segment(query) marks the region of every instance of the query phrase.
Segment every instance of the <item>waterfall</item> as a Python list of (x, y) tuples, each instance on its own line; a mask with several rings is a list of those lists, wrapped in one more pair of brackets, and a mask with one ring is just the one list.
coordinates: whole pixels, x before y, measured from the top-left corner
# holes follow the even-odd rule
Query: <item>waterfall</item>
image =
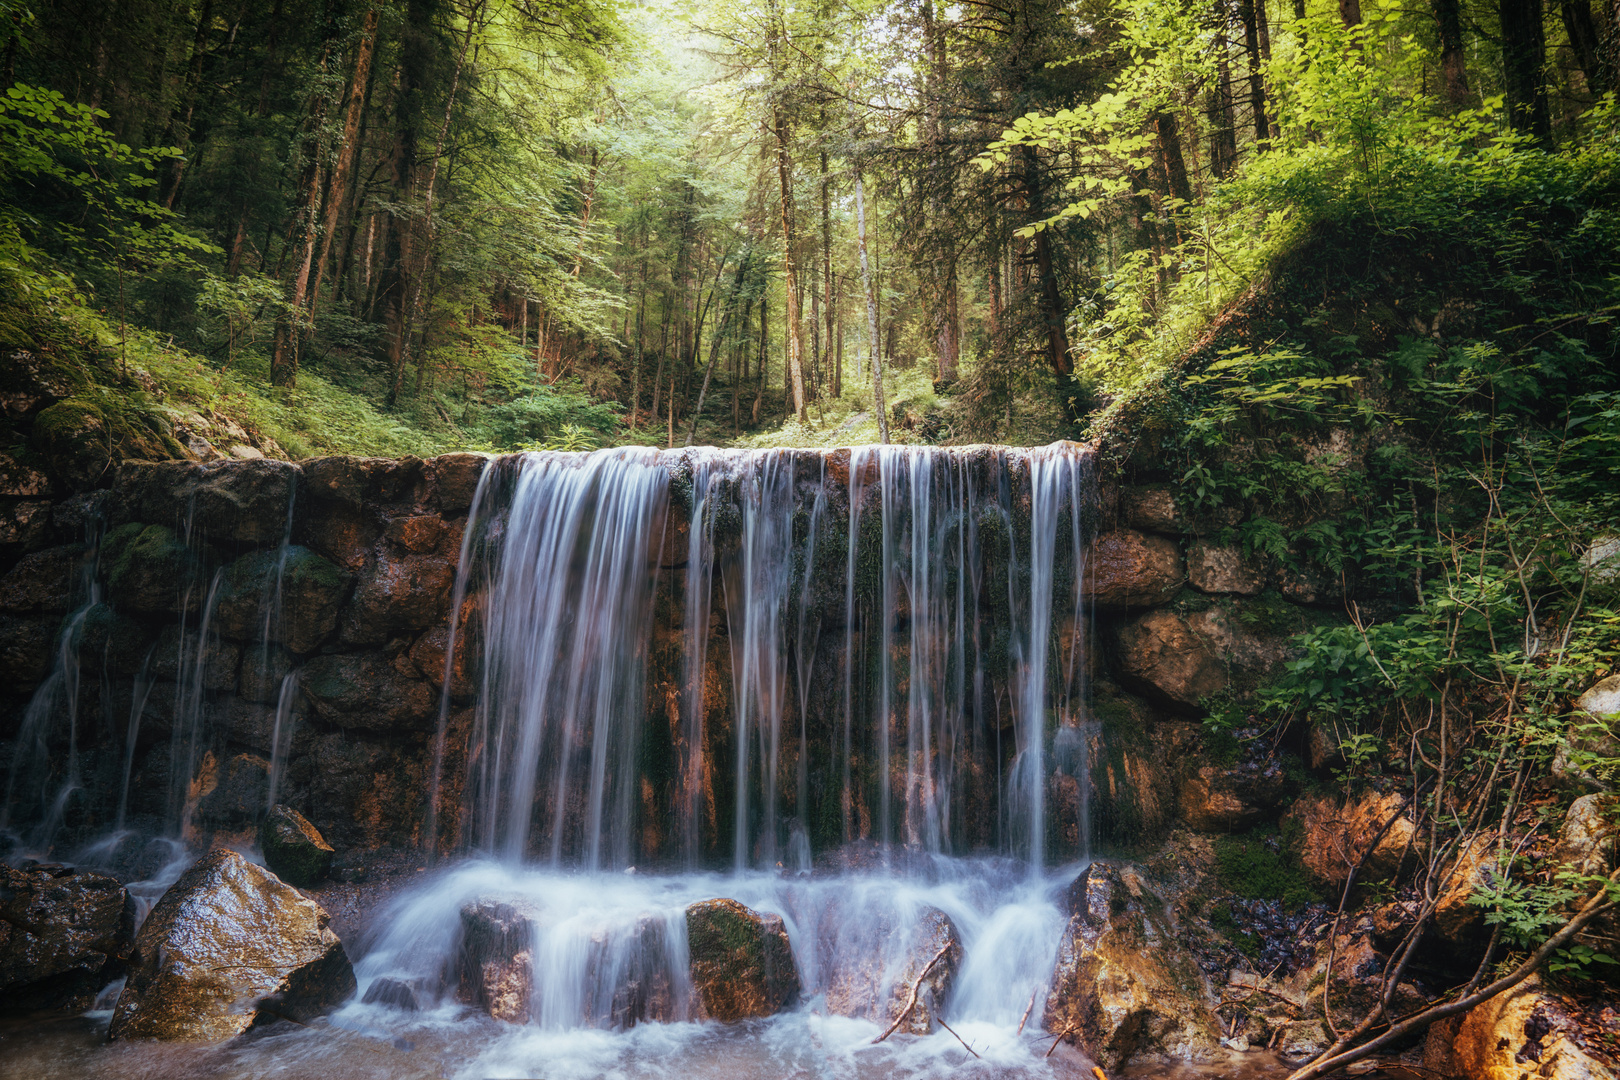
[[(1084, 552), (1090, 459), (1080, 447), (1065, 444), (1034, 450), (886, 446), (834, 452), (623, 449), (590, 453), (533, 453), (500, 460), (487, 468), (464, 534), (434, 758), (428, 834), (435, 839), (450, 717), (449, 675), (465, 609), (480, 620), (478, 700), (466, 740), (462, 831), (473, 847), (512, 861), (532, 859), (593, 869), (648, 864), (807, 869), (812, 858), (851, 841), (937, 854), (997, 851), (1023, 859), (1037, 878), (1050, 858), (1066, 862), (1089, 853), (1086, 770)], [(1054, 767), (1074, 777), (1081, 806), (1055, 809), (1048, 801)], [(1058, 850), (1049, 818), (1060, 809), (1080, 823), (1079, 845)]]

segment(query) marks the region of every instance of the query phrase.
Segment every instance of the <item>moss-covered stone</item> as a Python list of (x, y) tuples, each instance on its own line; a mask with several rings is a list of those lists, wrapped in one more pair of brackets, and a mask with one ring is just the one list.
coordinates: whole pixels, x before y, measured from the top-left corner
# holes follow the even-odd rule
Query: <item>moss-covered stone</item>
[(783, 922), (779, 916), (755, 912), (733, 899), (718, 899), (694, 903), (686, 911), (690, 972), (706, 1016), (725, 1022), (771, 1015), (796, 1002), (801, 987)]
[(267, 866), (285, 881), (301, 887), (309, 887), (324, 879), (330, 871), (334, 850), (311, 823), (295, 810), (278, 804), (271, 809), (260, 829), (259, 840)]
[(107, 534), (102, 546), (102, 564), (110, 599), (122, 609), (140, 612), (176, 612), (185, 607), (196, 607), (201, 603), (200, 589), (185, 589), (195, 570), (206, 570), (211, 554), (205, 549), (195, 552), (188, 548), (172, 528), (162, 525), (142, 525), (137, 523), (118, 527)]

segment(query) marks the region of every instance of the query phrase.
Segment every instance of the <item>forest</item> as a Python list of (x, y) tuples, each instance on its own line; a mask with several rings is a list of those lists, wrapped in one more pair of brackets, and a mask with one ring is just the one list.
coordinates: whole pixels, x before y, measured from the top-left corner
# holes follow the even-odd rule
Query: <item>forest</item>
[(220, 417), (273, 455), (701, 443), (808, 445), (876, 441), (1029, 443), (1085, 434), (1088, 415), (1148, 379), (1302, 232), (1363, 198), (1419, 215), (1412, 166), (1480, 167), (1498, 154), (1566, 156), (1612, 130), (1616, 15), (1585, 0), (1434, 0), (1430, 6), (1132, 0), (765, 4), (280, 0), (271, 3), (7, 2), (5, 9), (1, 269), (13, 294), (35, 298), (141, 373), (130, 403), (177, 413), (159, 426)]

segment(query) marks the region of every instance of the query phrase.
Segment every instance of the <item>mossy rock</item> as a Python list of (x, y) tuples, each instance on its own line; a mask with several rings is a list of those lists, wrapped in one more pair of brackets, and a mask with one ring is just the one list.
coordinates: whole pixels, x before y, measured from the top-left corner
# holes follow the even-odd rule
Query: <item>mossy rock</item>
[(101, 558), (110, 597), (120, 608), (138, 612), (177, 612), (183, 607), (196, 607), (200, 601), (200, 589), (186, 590), (184, 586), (192, 570), (205, 569), (212, 560), (207, 548), (195, 552), (184, 544), (175, 530), (167, 526), (132, 523), (110, 531), (104, 539)]
[(259, 840), (267, 866), (286, 882), (301, 887), (310, 887), (324, 879), (329, 873), (334, 855), (334, 850), (311, 823), (296, 811), (283, 805), (275, 805), (260, 828)]
[(158, 426), (148, 423), (148, 413), (135, 404), (120, 403), (112, 395), (85, 391), (51, 405), (35, 416), (30, 441), (52, 471), (70, 490), (85, 491), (109, 481), (118, 464), (127, 458), (154, 460), (191, 457), (187, 450)]
[(707, 1016), (723, 1022), (773, 1015), (797, 1000), (800, 985), (783, 921), (779, 916), (755, 912), (733, 899), (718, 899), (693, 903), (686, 912), (691, 977)]

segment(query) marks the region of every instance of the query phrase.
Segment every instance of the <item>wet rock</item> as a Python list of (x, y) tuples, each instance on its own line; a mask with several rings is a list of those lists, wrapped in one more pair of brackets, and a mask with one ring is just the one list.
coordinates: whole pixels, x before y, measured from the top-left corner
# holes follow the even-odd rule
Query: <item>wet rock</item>
[(355, 991), (355, 979), (342, 944), (329, 927), (326, 911), (292, 887), (233, 851), (217, 848), (199, 859), (160, 899), (137, 934), (135, 960), (109, 1026), (108, 1038), (149, 1038), (216, 1041), (238, 1036), (262, 1016), (304, 1021), (341, 1003)]
[[(30, 435), (30, 444), (45, 468), (69, 489), (78, 492), (105, 485), (115, 472), (118, 461), (135, 448), (123, 445), (118, 425), (97, 405), (81, 397), (56, 402), (37, 414)], [(132, 456), (149, 456), (138, 452)]]
[(438, 696), (425, 680), (404, 676), (396, 667), (375, 654), (333, 654), (314, 657), (300, 669), (299, 685), (314, 712), (322, 719), (340, 727), (387, 731), (402, 728), (424, 730), (432, 729), (438, 713)]
[(178, 680), (183, 676), (189, 682), (201, 676), (201, 687), (212, 692), (235, 688), (242, 647), (234, 642), (222, 640), (211, 632), (200, 648), (197, 633), (188, 633), (182, 639), (179, 624), (168, 624), (160, 633), (152, 651), (151, 674), (159, 679)]
[(80, 628), (80, 660), (90, 669), (124, 677), (136, 675), (150, 656), (155, 661), (154, 643), (151, 629), (147, 624), (120, 613), (107, 603), (92, 605), (85, 613)]
[(927, 1034), (936, 1030), (938, 1017), (946, 1006), (964, 951), (957, 928), (945, 913), (929, 906), (919, 910), (910, 926), (894, 926), (887, 918), (850, 921), (847, 912), (835, 904), (828, 909), (821, 932), (823, 940), (837, 941), (826, 992), (827, 1009), (831, 1014), (869, 1019), (887, 1030), (908, 1006), (913, 986), (919, 987), (915, 1005), (895, 1031), (912, 1034)]
[(286, 676), (297, 666), (297, 659), (290, 651), (278, 645), (271, 644), (267, 647), (244, 646), (238, 686), (238, 692), (241, 698), (252, 702), (275, 705), (279, 702)]
[(1248, 619), (1251, 612), (1238, 601), (1229, 601), (1198, 611), (1159, 610), (1146, 612), (1115, 628), (1112, 645), (1119, 682), (1156, 702), (1184, 713), (1198, 715), (1204, 698), (1228, 690), (1245, 692), (1272, 675), (1289, 654), (1289, 638), (1298, 627), (1285, 624), (1285, 620)]
[(14, 545), (24, 550), (36, 549), (46, 542), (50, 523), (50, 503), (41, 501), (23, 501), (0, 505), (0, 545)]
[(459, 996), (469, 1004), (479, 1007), (495, 1019), (515, 1023), (527, 1023), (534, 1007), (532, 958), (540, 912), (528, 903), (482, 898), (461, 908), (462, 941), (459, 953)]
[(385, 523), (383, 532), (389, 542), (406, 552), (419, 554), (435, 551), (446, 531), (442, 520), (438, 516), (425, 514), (394, 518)]
[(414, 989), (406, 982), (384, 977), (375, 979), (368, 987), (362, 999), (362, 1004), (378, 1004), (408, 1012), (416, 1012), (420, 1009)]
[(1314, 1057), (1333, 1044), (1322, 1021), (1310, 1020), (1290, 1023), (1285, 1027), (1275, 1046), (1276, 1052), (1285, 1059), (1298, 1061)]
[[(215, 618), (222, 633), (240, 640), (261, 641), (268, 630), (269, 639), (286, 645), (292, 652), (303, 654), (314, 651), (336, 628), (340, 608), (350, 588), (351, 577), (308, 547), (295, 546), (253, 552), (236, 560), (224, 571)], [(267, 609), (276, 604), (279, 578), (279, 611), (266, 627)]]
[(0, 863), (0, 1007), (88, 1009), (97, 991), (115, 976), (130, 953), (134, 931), (135, 907), (120, 883), (108, 874), (50, 865), (15, 868)]
[(1087, 556), (1086, 585), (1094, 602), (1102, 608), (1149, 607), (1165, 603), (1175, 595), (1185, 579), (1178, 545), (1171, 539), (1127, 530), (1117, 530), (1100, 535), (1094, 540)]
[[(265, 813), (268, 794), (270, 763), (263, 758), (253, 754), (237, 754), (227, 759), (217, 771), (213, 788), (199, 799), (194, 815), (198, 823), (213, 828), (236, 829), (252, 824)], [(293, 881), (283, 873), (283, 879)]]
[(1273, 761), (1257, 767), (1221, 768), (1206, 765), (1183, 781), (1180, 792), (1180, 815), (1191, 829), (1208, 832), (1234, 832), (1247, 830), (1271, 815), (1283, 798), (1285, 781), (1281, 765)]
[(1295, 803), (1289, 814), (1303, 827), (1302, 861), (1307, 870), (1326, 883), (1340, 886), (1353, 868), (1359, 867), (1356, 880), (1365, 883), (1387, 880), (1395, 875), (1403, 857), (1411, 859), (1423, 851), (1422, 839), (1406, 812), (1405, 795), (1368, 790), (1344, 800), (1332, 795), (1306, 795)]
[(450, 599), (455, 577), (455, 558), (435, 555), (408, 555), (401, 557), (379, 558), (359, 579), (354, 596), (345, 613), (342, 637), (345, 642), (356, 644), (382, 643), (403, 632), (418, 631), (447, 622)]
[(691, 976), (704, 1016), (724, 1022), (773, 1015), (798, 1000), (800, 984), (783, 921), (778, 915), (758, 913), (730, 898), (697, 902), (686, 908), (686, 915)]
[[(450, 636), (448, 626), (438, 626), (426, 631), (412, 647), (409, 654), (416, 667), (436, 689), (442, 689), (445, 675), (445, 658)], [(476, 643), (469, 640), (470, 634), (464, 623), (458, 630), (455, 653), (450, 671), (452, 696), (461, 698), (477, 694), (478, 688), (474, 675)]]
[(0, 496), (15, 498), (49, 498), (52, 493), (49, 478), (38, 469), (18, 461), (10, 454), (0, 453)]
[(34, 686), (49, 674), (53, 653), (58, 637), (58, 620), (51, 618), (31, 618), (0, 615), (0, 677), (6, 684), (27, 687)]
[(1477, 1006), (1462, 1018), (1453, 1041), (1453, 1053), (1458, 1075), (1474, 1080), (1522, 1080), (1527, 1075), (1550, 1080), (1614, 1080), (1616, 1071), (1583, 1048), (1579, 1025), (1556, 996), (1545, 993), (1537, 978), (1533, 978)]
[(285, 881), (303, 888), (311, 887), (327, 877), (331, 867), (334, 850), (311, 823), (295, 810), (278, 804), (270, 810), (260, 829), (259, 840), (267, 866)]
[(603, 996), (598, 992), (589, 993), (589, 1021), (623, 1030), (644, 1022), (667, 1022), (682, 1018), (667, 948), (668, 919), (660, 915), (644, 915), (637, 919), (625, 942), (612, 942), (610, 934), (594, 939), (587, 978), (595, 991), (604, 982), (611, 984), (607, 1015), (595, 1015), (595, 1004)]
[(1120, 489), (1119, 502), (1121, 517), (1131, 528), (1153, 532), (1179, 534), (1185, 530), (1186, 520), (1172, 492), (1167, 487), (1128, 487)]
[(1587, 875), (1606, 876), (1612, 872), (1620, 856), (1620, 798), (1608, 795), (1590, 794), (1577, 799), (1571, 804), (1560, 832), (1554, 857), (1568, 868)]
[(1265, 580), (1260, 568), (1238, 548), (1218, 545), (1205, 541), (1197, 541), (1190, 546), (1187, 557), (1189, 583), (1201, 592), (1246, 595), (1258, 595), (1264, 587)]
[(0, 610), (11, 612), (67, 612), (86, 551), (82, 545), (74, 544), (51, 548), (25, 555), (0, 581)]
[(202, 606), (209, 583), (204, 569), (213, 559), (206, 547), (193, 552), (173, 529), (164, 525), (129, 524), (111, 530), (104, 541), (101, 560), (109, 600), (122, 610), (151, 614), (198, 610)]
[(1096, 862), (1087, 867), (1067, 890), (1066, 901), (1071, 915), (1061, 940), (1043, 1021), (1046, 1031), (1074, 1042), (1108, 1071), (1134, 1058), (1208, 1060), (1218, 1051), (1220, 1027), (1210, 1007), (1204, 979), (1191, 955), (1186, 952), (1162, 902), (1149, 889), (1137, 867)]

